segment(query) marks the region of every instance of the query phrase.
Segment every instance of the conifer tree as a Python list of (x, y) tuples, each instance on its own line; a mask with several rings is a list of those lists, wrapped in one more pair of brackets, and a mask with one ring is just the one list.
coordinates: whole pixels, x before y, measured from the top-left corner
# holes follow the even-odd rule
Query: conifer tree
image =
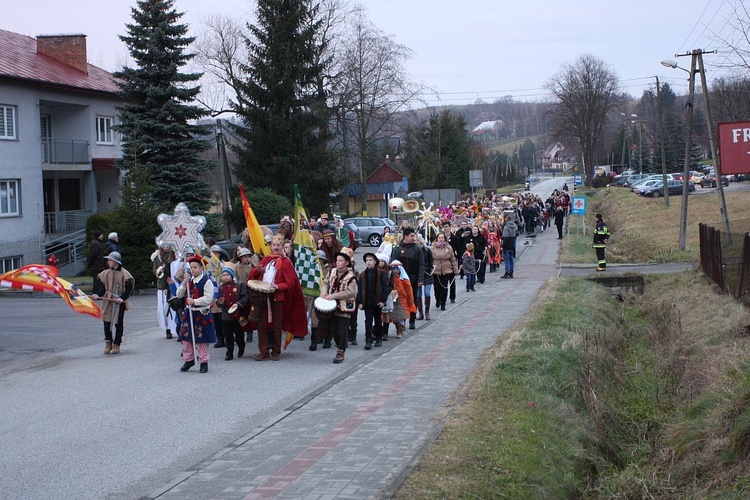
[(244, 78), (240, 85), (237, 102), (232, 104), (244, 123), (234, 128), (241, 141), (235, 148), (237, 155), (236, 171), (240, 180), (250, 187), (267, 188), (293, 200), (293, 185), (299, 184), (302, 198), (314, 212), (325, 210), (329, 203), (328, 195), (332, 189), (333, 167), (328, 149), (330, 113), (326, 101), (326, 91), (320, 83), (324, 78), (325, 60), (325, 42), (319, 31), (322, 24), (316, 18), (317, 6), (308, 0), (257, 0), (257, 24), (248, 26), (250, 35), (245, 41), (249, 56), (248, 63), (242, 66)]
[(191, 104), (201, 89), (195, 82), (201, 77), (200, 73), (187, 73), (180, 71), (194, 55), (185, 51), (195, 38), (186, 36), (188, 24), (177, 24), (184, 13), (175, 12), (173, 0), (138, 0), (136, 8), (131, 8), (133, 23), (126, 25), (127, 35), (119, 37), (126, 45), (135, 64), (134, 68), (125, 67), (113, 75), (119, 79), (120, 95), (125, 103), (119, 107), (120, 122), (116, 128), (122, 134), (123, 154), (120, 166), (126, 173), (127, 194), (125, 202), (133, 196), (138, 200), (151, 200), (158, 209), (167, 210), (184, 201), (194, 213), (207, 210), (210, 205), (210, 193), (204, 178), (212, 164), (201, 158), (201, 153), (210, 147), (210, 143), (203, 139), (210, 131), (209, 127), (194, 125), (194, 121), (206, 115), (206, 110)]

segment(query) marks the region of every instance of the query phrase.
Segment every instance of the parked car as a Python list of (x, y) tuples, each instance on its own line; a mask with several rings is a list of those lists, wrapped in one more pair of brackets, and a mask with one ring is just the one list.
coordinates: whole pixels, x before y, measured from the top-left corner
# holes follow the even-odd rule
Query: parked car
[(701, 172), (695, 172), (691, 175), (690, 180), (694, 183), (698, 184), (705, 178), (705, 174)]
[[(664, 195), (664, 191), (663, 182), (661, 182), (645, 187), (640, 190), (639, 194), (643, 196), (654, 197), (659, 197)], [(676, 180), (668, 180), (667, 189), (670, 196), (678, 195), (682, 195), (683, 189), (683, 182)], [(695, 192), (695, 186), (692, 182), (688, 182), (688, 192)]]
[(659, 183), (663, 183), (661, 179), (647, 179), (633, 185), (631, 189), (633, 193), (639, 194), (644, 188), (655, 185)]
[(392, 232), (395, 233), (397, 229), (395, 222), (388, 218), (372, 217), (355, 217), (346, 219), (343, 221), (354, 223), (359, 230), (359, 235), (362, 242), (374, 247), (378, 247), (381, 243), (385, 227), (390, 227)]
[[(712, 187), (714, 188), (717, 187), (716, 175), (714, 173), (706, 175), (700, 182), (700, 186), (703, 188)], [(721, 176), (721, 181), (723, 186), (728, 186), (728, 180), (726, 176)]]
[(626, 187), (632, 187), (633, 184), (637, 182), (649, 178), (648, 174), (636, 174), (628, 176), (627, 177), (627, 182), (625, 186)]
[(606, 186), (608, 187), (627, 187), (628, 179), (628, 177), (619, 177), (611, 183)]

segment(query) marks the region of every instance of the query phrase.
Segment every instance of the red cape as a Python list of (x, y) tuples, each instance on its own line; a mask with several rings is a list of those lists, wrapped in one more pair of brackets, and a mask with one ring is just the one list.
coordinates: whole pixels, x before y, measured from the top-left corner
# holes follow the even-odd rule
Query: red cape
[[(270, 261), (276, 259), (276, 271), (275, 283), (285, 295), (284, 299), (282, 328), (296, 337), (305, 337), (308, 333), (306, 308), (300, 282), (292, 263), (287, 257), (271, 254), (261, 259), (260, 266), (264, 269)], [(249, 279), (261, 279), (263, 275), (258, 266), (250, 272)]]

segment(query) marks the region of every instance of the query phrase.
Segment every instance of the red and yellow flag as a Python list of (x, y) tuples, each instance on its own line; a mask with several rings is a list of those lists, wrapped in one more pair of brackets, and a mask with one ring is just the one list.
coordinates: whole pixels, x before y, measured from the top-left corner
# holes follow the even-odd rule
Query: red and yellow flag
[(246, 223), (250, 240), (254, 251), (262, 256), (266, 256), (271, 253), (269, 247), (265, 241), (264, 234), (250, 206), (245, 194), (244, 186), (240, 183), (239, 187)]
[(37, 264), (31, 264), (10, 272), (0, 275), (0, 287), (16, 288), (25, 290), (59, 294), (75, 312), (90, 315), (97, 318), (101, 318), (101, 310), (90, 298), (73, 284), (57, 276), (59, 271), (55, 267)]

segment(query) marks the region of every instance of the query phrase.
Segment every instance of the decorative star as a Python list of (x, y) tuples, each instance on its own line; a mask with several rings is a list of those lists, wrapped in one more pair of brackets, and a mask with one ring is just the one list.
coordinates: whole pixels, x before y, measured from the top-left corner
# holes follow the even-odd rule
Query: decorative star
[(191, 216), (188, 207), (183, 203), (179, 203), (175, 208), (173, 215), (161, 214), (157, 217), (157, 221), (163, 229), (162, 233), (156, 238), (156, 244), (160, 246), (168, 245), (173, 249), (178, 259), (182, 259), (190, 246), (193, 249), (201, 249), (206, 245), (200, 232), (206, 225), (206, 219), (201, 216)]

